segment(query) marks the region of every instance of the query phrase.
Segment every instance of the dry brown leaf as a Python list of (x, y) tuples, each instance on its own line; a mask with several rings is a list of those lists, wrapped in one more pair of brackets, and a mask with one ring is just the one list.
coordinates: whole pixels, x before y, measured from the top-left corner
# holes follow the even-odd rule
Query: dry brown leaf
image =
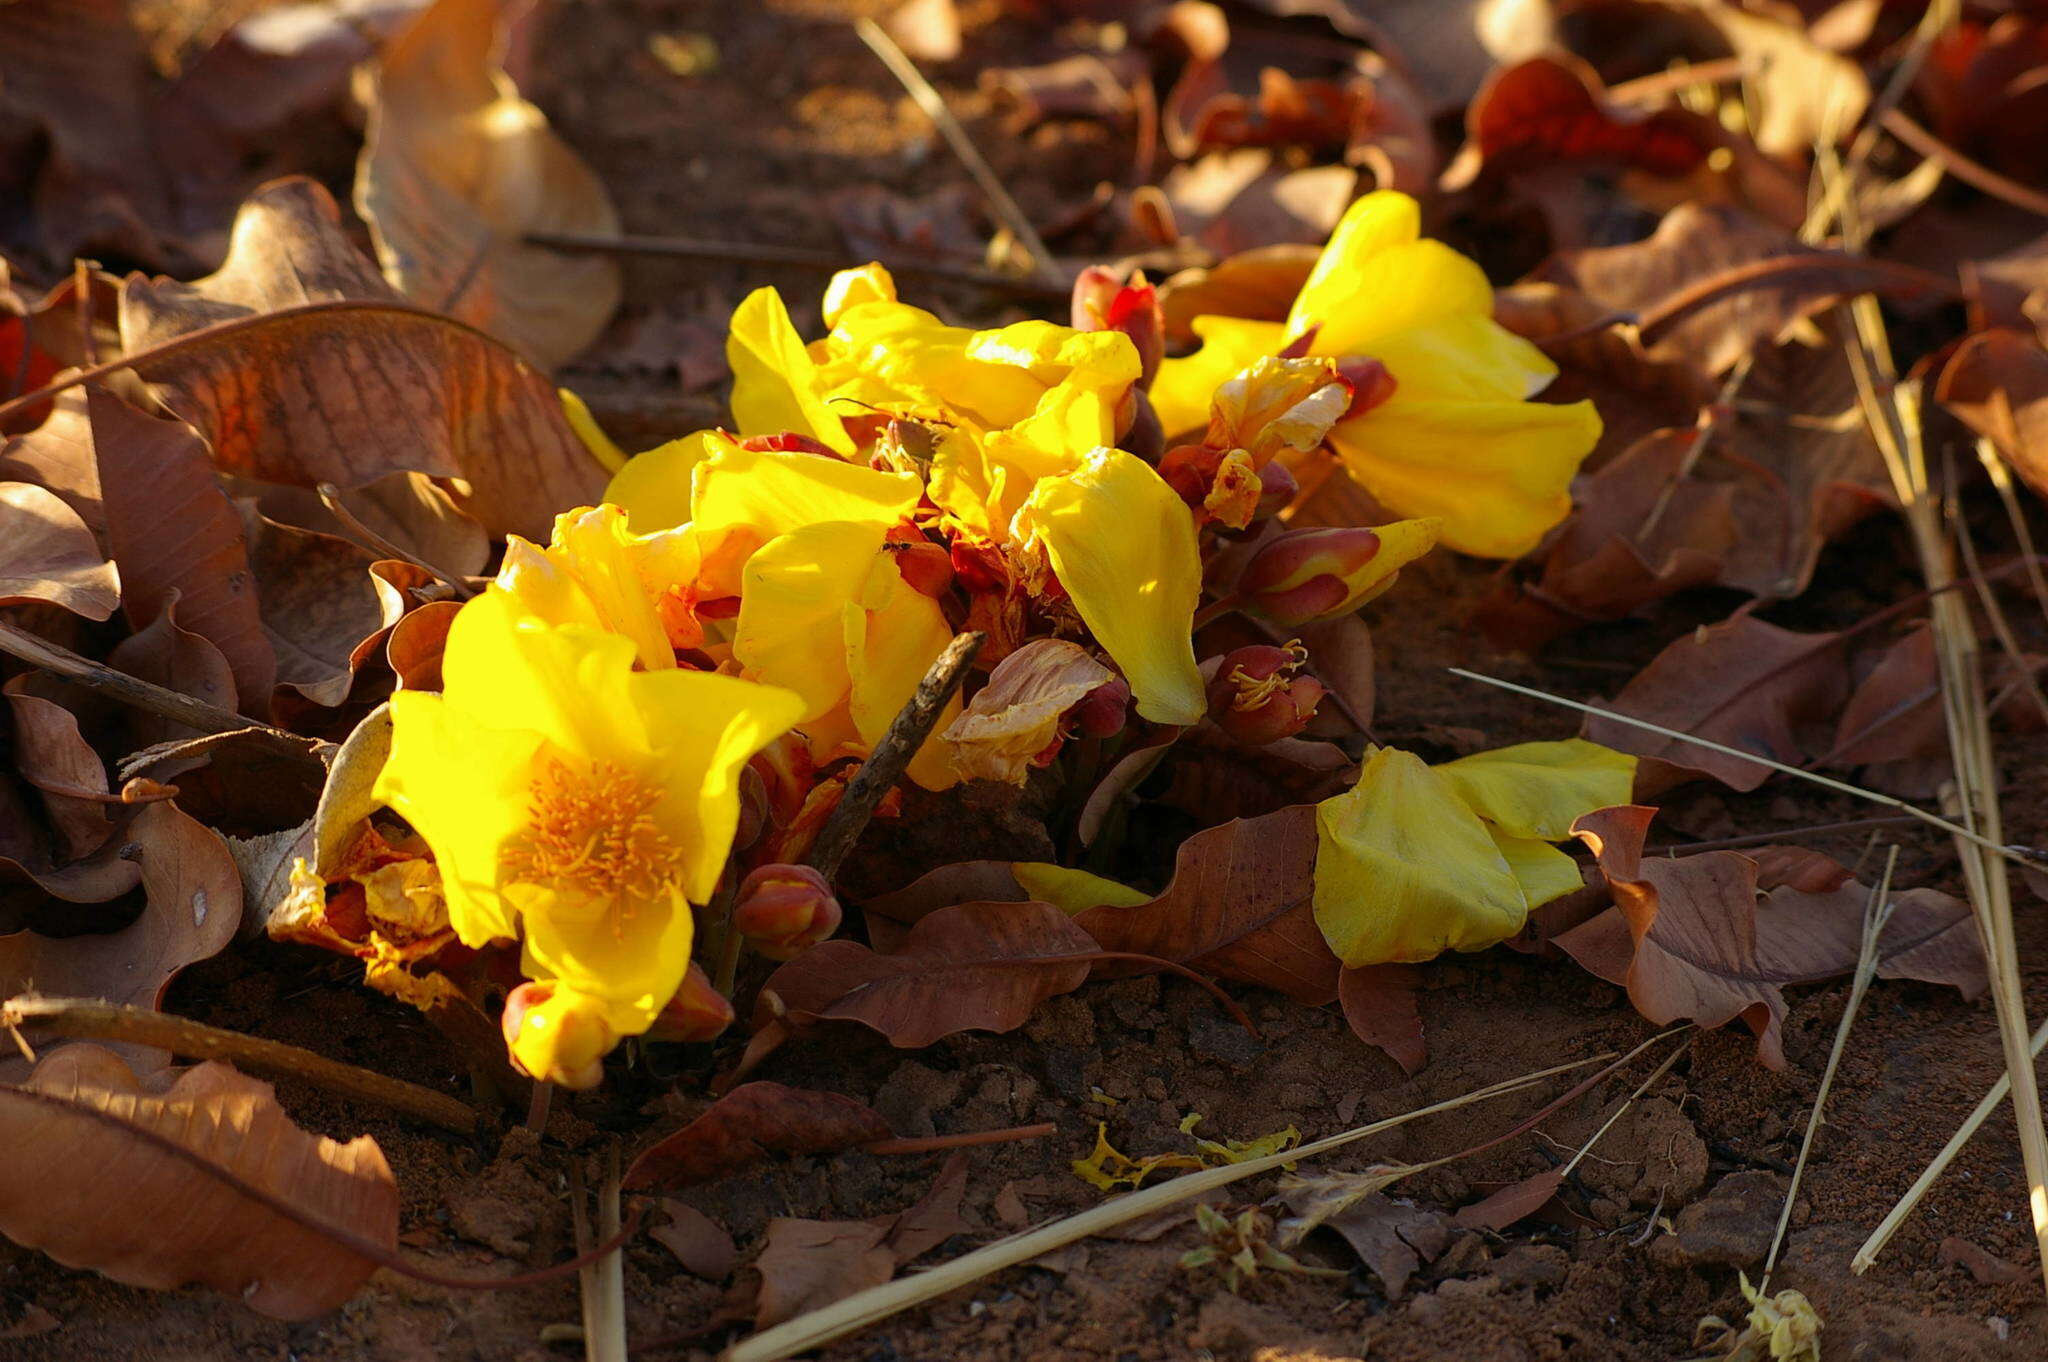
[(2037, 495), (2048, 496), (2048, 353), (2031, 337), (2011, 329), (1995, 329), (1967, 337), (1950, 356), (1938, 381), (1937, 396), (1947, 409), (1978, 434), (1991, 441), (2003, 458)]
[(1044, 999), (1079, 987), (1089, 975), (1089, 961), (1074, 959), (1101, 949), (1087, 931), (1051, 904), (1029, 901), (1018, 903), (958, 903), (923, 916), (893, 952), (879, 953), (857, 942), (841, 939), (823, 942), (779, 967), (763, 987), (779, 997), (791, 1013), (820, 1019), (857, 1021), (886, 1036), (895, 1047), (916, 1048), (965, 1030), (1009, 1031), (1024, 1024)]
[(49, 695), (35, 694), (31, 687), (49, 684), (48, 679), (31, 672), (9, 680), (1, 689), (13, 718), (13, 765), (25, 782), (35, 788), (56, 838), (58, 859), (70, 862), (86, 856), (106, 842), (114, 823), (107, 803), (57, 792), (66, 789), (104, 796), (110, 789), (104, 763), (81, 733), (77, 715)]
[(218, 337), (188, 343), (135, 365), (174, 410), (207, 437), (221, 470), (273, 482), (355, 488), (404, 469), (455, 480), (456, 503), (490, 529), (544, 540), (556, 512), (596, 501), (605, 473), (568, 427), (552, 384), (510, 350), (474, 330), (396, 302), (396, 295), (348, 242), (332, 199), (310, 180), (283, 180), (254, 194), (239, 213), (228, 262), (219, 272), (188, 284), (132, 276), (123, 283), (120, 310), (124, 348), (131, 354), (221, 322), (244, 321), (284, 309), (287, 315)]
[(1466, 109), (1467, 144), (1444, 176), (1445, 188), (1460, 189), (1474, 182), (1483, 167), (1512, 170), (1561, 164), (1608, 163), (1666, 178), (1685, 177), (1701, 165), (1720, 139), (1710, 120), (1680, 108), (1644, 112), (1617, 107), (1608, 100), (1604, 84), (1590, 67), (1570, 55), (1540, 56), (1494, 71)]
[(1292, 170), (1276, 164), (1269, 152), (1255, 147), (1212, 154), (1170, 171), (1161, 185), (1177, 231), (1221, 255), (1287, 242), (1320, 244), (1325, 240), (1352, 199), (1358, 178), (1355, 170), (1341, 165)]
[[(1744, 615), (1685, 634), (1662, 652), (1604, 708), (1787, 763), (1797, 764), (1815, 745), (1811, 734), (1833, 723), (1848, 693), (1848, 673), (1836, 633), (1800, 634)], [(1661, 763), (1681, 774), (1704, 773), (1742, 792), (1759, 787), (1773, 774), (1765, 766), (1611, 720), (1590, 716), (1582, 731), (1593, 741)], [(1638, 774), (1638, 793), (1672, 783), (1646, 770)]]
[(628, 1169), (622, 1184), (629, 1190), (652, 1188), (672, 1189), (714, 1181), (761, 1161), (771, 1153), (824, 1154), (889, 1138), (894, 1134), (878, 1113), (850, 1098), (762, 1081), (744, 1084), (729, 1091), (693, 1121), (639, 1154)]
[(1210, 314), (1278, 322), (1284, 320), (1319, 257), (1320, 245), (1284, 243), (1258, 247), (1232, 254), (1212, 267), (1197, 267), (1179, 271), (1159, 287), (1159, 299), (1169, 340), (1188, 345), (1196, 340), (1191, 324), (1195, 317)]
[(288, 688), (315, 705), (333, 707), (347, 697), (359, 661), (357, 647), (384, 627), (383, 611), (368, 569), (376, 560), (372, 554), (344, 540), (274, 523), (245, 502), (239, 510), (249, 546), (250, 569), (258, 585), (262, 626), (276, 654), (278, 688)]
[(243, 527), (234, 507), (218, 486), (202, 440), (186, 423), (147, 416), (111, 394), (93, 388), (87, 395), (87, 415), (98, 468), (109, 546), (121, 574), (124, 611), (132, 628), (143, 629), (164, 615), (171, 600), (178, 601), (178, 626), (205, 637), (227, 660), (234, 675), (235, 691), (258, 717), (266, 716), (279, 663), (264, 630)]
[(526, 233), (619, 234), (619, 219), (604, 185), (498, 67), (504, 41), (496, 0), (437, 0), (385, 48), (368, 84), (369, 127), (357, 177), (355, 206), (369, 225), (385, 275), (407, 298), (459, 318), (504, 340), (545, 368), (554, 368), (588, 346), (607, 325), (622, 295), (617, 261), (603, 254), (571, 254), (525, 243)]
[[(106, 657), (109, 667), (192, 697), (231, 713), (238, 707), (238, 690), (230, 663), (212, 641), (182, 626), (182, 599), (170, 594), (165, 600), (161, 611), (151, 623), (117, 645)], [(199, 736), (195, 730), (162, 716), (138, 710), (127, 715), (129, 740), (137, 748)], [(154, 776), (164, 780), (172, 773), (162, 764), (150, 768)]]
[[(1642, 856), (1643, 835), (1655, 810), (1621, 806), (1581, 818), (1573, 830), (1592, 848), (1615, 896), (1616, 907), (1555, 938), (1556, 944), (1591, 972), (1626, 988), (1637, 1011), (1660, 1026), (1680, 1019), (1715, 1028), (1740, 1016), (1757, 1035), (1759, 1056), (1769, 1067), (1782, 1068), (1783, 986), (1844, 975), (1855, 968), (1870, 887), (1850, 881), (1828, 893), (1807, 893), (1786, 884), (1760, 896), (1757, 861), (1733, 851), (1709, 851), (1675, 859)], [(1879, 940), (1877, 976), (1948, 984), (1973, 997), (1986, 985), (1985, 965), (1973, 915), (1967, 903), (1931, 889), (1895, 892), (1896, 908)]]
[(121, 602), (117, 571), (101, 552), (89, 527), (64, 501), (41, 487), (19, 482), (0, 482), (0, 606), (42, 600), (89, 619), (105, 620)]
[(883, 1242), (888, 1230), (870, 1221), (822, 1221), (777, 1217), (769, 1221), (763, 1251), (752, 1266), (762, 1277), (754, 1321), (757, 1329), (766, 1328), (892, 1279), (897, 1257)]
[(1395, 1200), (1376, 1190), (1362, 1197), (1321, 1223), (1341, 1236), (1378, 1280), (1389, 1301), (1403, 1296), (1414, 1274), (1448, 1250), (1454, 1237), (1451, 1220), (1441, 1212)]
[(1421, 975), (1413, 966), (1393, 964), (1341, 970), (1337, 998), (1348, 1026), (1359, 1040), (1384, 1052), (1412, 1076), (1426, 1063), (1427, 1053), (1417, 996)]
[(1482, 1229), (1500, 1232), (1533, 1214), (1549, 1202), (1563, 1184), (1564, 1174), (1562, 1167), (1543, 1170), (1500, 1189), (1480, 1201), (1461, 1208), (1454, 1217), (1455, 1223), (1462, 1229)]
[(0, 1230), (16, 1242), (45, 1252), (67, 1266), (93, 1269), (123, 1283), (165, 1290), (201, 1282), (273, 1318), (300, 1321), (340, 1307), (360, 1288), (377, 1264), (248, 1197), (229, 1177), (302, 1211), (308, 1218), (388, 1249), (396, 1246), (399, 1193), (382, 1153), (368, 1135), (344, 1144), (298, 1129), (275, 1102), (271, 1087), (215, 1062), (191, 1068), (163, 1093), (147, 1091), (119, 1057), (95, 1045), (69, 1045), (46, 1056), (25, 1087), (0, 1087), (0, 1139), (11, 1152), (0, 1180)]
[(671, 1198), (661, 1198), (659, 1204), (668, 1220), (648, 1230), (649, 1235), (668, 1248), (682, 1267), (693, 1275), (712, 1281), (722, 1281), (730, 1276), (736, 1264), (737, 1250), (731, 1235), (702, 1211)]

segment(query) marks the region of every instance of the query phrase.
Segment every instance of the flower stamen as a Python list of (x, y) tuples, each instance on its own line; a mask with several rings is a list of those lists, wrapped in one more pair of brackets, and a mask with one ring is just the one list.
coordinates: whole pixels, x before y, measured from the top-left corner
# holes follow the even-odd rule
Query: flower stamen
[(621, 930), (635, 903), (660, 897), (676, 885), (681, 875), (681, 849), (663, 832), (652, 813), (664, 794), (621, 766), (598, 762), (580, 770), (552, 755), (544, 758), (531, 783), (527, 832), (507, 853), (507, 866), (513, 879), (545, 883), (611, 904), (615, 928)]

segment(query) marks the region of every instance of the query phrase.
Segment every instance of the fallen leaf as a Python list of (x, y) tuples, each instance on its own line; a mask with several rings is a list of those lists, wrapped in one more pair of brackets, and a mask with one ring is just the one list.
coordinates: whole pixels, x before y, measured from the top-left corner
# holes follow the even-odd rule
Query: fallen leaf
[(855, 1020), (886, 1036), (895, 1047), (916, 1048), (964, 1030), (1008, 1031), (1022, 1025), (1045, 998), (1077, 989), (1089, 976), (1089, 962), (1072, 958), (1100, 950), (1094, 938), (1064, 912), (1048, 903), (959, 903), (921, 917), (894, 952), (880, 953), (846, 938), (823, 942), (779, 967), (762, 988), (777, 995), (791, 1012), (829, 1020)]
[(48, 683), (34, 673), (24, 673), (0, 687), (11, 712), (15, 768), (26, 783), (35, 787), (56, 837), (57, 855), (66, 862), (85, 857), (106, 842), (114, 823), (110, 809), (105, 802), (62, 792), (68, 790), (103, 796), (111, 791), (104, 763), (80, 731), (79, 720), (70, 708), (48, 695), (34, 693), (29, 687)]
[(1410, 1076), (1426, 1063), (1427, 1054), (1417, 995), (1421, 975), (1413, 966), (1391, 964), (1341, 970), (1337, 998), (1348, 1026), (1359, 1040), (1386, 1053)]
[[(117, 645), (107, 656), (108, 666), (232, 713), (238, 708), (238, 686), (228, 660), (209, 639), (183, 627), (183, 600), (174, 590), (165, 597), (156, 619)], [(130, 741), (139, 747), (198, 737), (198, 731), (158, 715), (138, 710), (127, 716)], [(150, 768), (160, 778), (168, 777), (165, 766)]]
[[(1693, 631), (1670, 644), (1604, 708), (1789, 764), (1798, 764), (1815, 745), (1808, 735), (1835, 720), (1848, 693), (1848, 673), (1836, 633), (1801, 634), (1743, 615)], [(1680, 775), (1707, 774), (1740, 791), (1755, 790), (1773, 774), (1768, 767), (1595, 715), (1587, 719), (1582, 732), (1592, 741), (1662, 763)], [(1639, 778), (1638, 790), (1664, 787), (1673, 781), (1653, 774)]]
[(121, 602), (117, 571), (101, 552), (89, 527), (66, 503), (44, 488), (20, 482), (0, 482), (0, 606), (41, 600), (88, 619), (105, 620)]
[(237, 22), (186, 66), (175, 84), (175, 95), (200, 109), (213, 125), (251, 146), (263, 142), (288, 121), (333, 106), (348, 97), (351, 75), (425, 6), (428, 0), (312, 0), (255, 12)]
[(1453, 1218), (1460, 1228), (1502, 1231), (1533, 1214), (1549, 1202), (1563, 1184), (1564, 1173), (1562, 1167), (1547, 1169), (1503, 1187), (1480, 1201), (1461, 1208)]
[[(1782, 1069), (1783, 986), (1846, 975), (1855, 969), (1870, 887), (1851, 881), (1826, 894), (1805, 893), (1786, 884), (1760, 896), (1757, 862), (1733, 851), (1709, 851), (1674, 859), (1643, 857), (1643, 834), (1655, 810), (1625, 806), (1588, 815), (1574, 829), (1594, 852), (1614, 894), (1616, 907), (1555, 938), (1555, 943), (1593, 973), (1625, 988), (1640, 1014), (1660, 1025), (1683, 1019), (1711, 1028), (1741, 1017), (1758, 1036), (1758, 1056), (1769, 1067)], [(1986, 985), (1984, 957), (1969, 905), (1936, 890), (1914, 889), (1895, 894), (1896, 907), (1878, 943), (1877, 976), (1943, 983), (1973, 997)]]
[(133, 628), (144, 629), (166, 612), (171, 598), (178, 602), (178, 626), (207, 639), (228, 662), (236, 691), (256, 717), (266, 716), (279, 662), (266, 637), (242, 522), (216, 482), (203, 440), (184, 422), (150, 417), (111, 394), (94, 388), (87, 394), (87, 411), (111, 552), (121, 574), (124, 612)]
[(616, 236), (620, 222), (604, 185), (497, 66), (504, 42), (497, 0), (437, 0), (385, 47), (368, 83), (370, 118), (356, 184), (355, 206), (369, 225), (385, 275), (406, 297), (498, 336), (545, 368), (554, 368), (588, 346), (610, 321), (622, 294), (620, 267), (604, 253), (572, 254), (525, 243), (526, 234), (541, 232)]
[(1996, 329), (1969, 336), (1956, 348), (1941, 371), (1935, 395), (1944, 406), (1979, 435), (1989, 440), (2019, 477), (2040, 496), (2048, 496), (2048, 353), (2032, 338), (2011, 329)]
[(1957, 1236), (1944, 1237), (1937, 1249), (1937, 1263), (1963, 1267), (1980, 1286), (2006, 1286), (2021, 1281), (2029, 1275), (2026, 1269), (1997, 1256), (1968, 1240)]
[(1482, 166), (1512, 168), (1560, 163), (1606, 162), (1666, 178), (1683, 177), (1701, 165), (1720, 140), (1710, 120), (1684, 109), (1662, 109), (1646, 113), (1617, 107), (1607, 99), (1605, 87), (1594, 70), (1573, 56), (1541, 56), (1495, 71), (1472, 99), (1466, 113), (1466, 145), (1444, 177), (1445, 188), (1463, 188), (1476, 179)]
[(685, 1271), (709, 1281), (722, 1281), (730, 1276), (736, 1264), (737, 1250), (731, 1235), (702, 1211), (671, 1198), (660, 1198), (659, 1205), (667, 1220), (649, 1230), (649, 1235), (668, 1248)]
[(406, 306), (348, 242), (332, 199), (310, 180), (277, 181), (251, 197), (240, 212), (226, 266), (190, 284), (132, 276), (123, 282), (120, 309), (123, 346), (132, 355), (215, 324), (285, 312), (250, 329), (188, 343), (135, 364), (173, 410), (209, 439), (218, 468), (262, 480), (308, 486), (324, 481), (352, 489), (404, 469), (458, 481), (456, 503), (494, 532), (515, 532), (545, 542), (553, 516), (561, 509), (597, 501), (605, 473), (569, 427), (552, 384), (501, 344), (457, 322)]
[(11, 1154), (0, 1180), (0, 1228), (17, 1243), (42, 1250), (66, 1266), (93, 1269), (126, 1284), (164, 1290), (201, 1282), (271, 1318), (301, 1321), (336, 1309), (353, 1296), (377, 1264), (238, 1191), (230, 1178), (302, 1211), (309, 1219), (390, 1249), (397, 1243), (398, 1191), (382, 1152), (368, 1135), (344, 1144), (299, 1130), (276, 1103), (271, 1087), (215, 1062), (195, 1066), (162, 1093), (148, 1091), (117, 1055), (94, 1045), (68, 1045), (46, 1056), (24, 1087), (0, 1087), (0, 1134)]
[(1279, 165), (1263, 149), (1249, 148), (1215, 153), (1169, 171), (1161, 186), (1177, 232), (1221, 255), (1286, 242), (1321, 244), (1326, 239), (1353, 197), (1358, 174), (1347, 166), (1324, 166), (1291, 170)]
[(924, 1196), (897, 1216), (888, 1218), (889, 1230), (887, 1243), (899, 1267), (911, 1262), (950, 1239), (975, 1228), (960, 1214), (967, 1187), (967, 1164), (964, 1152), (955, 1150), (947, 1159)]
[(672, 1189), (715, 1181), (765, 1159), (771, 1153), (825, 1154), (891, 1137), (893, 1132), (878, 1114), (853, 1099), (829, 1093), (796, 1089), (759, 1080), (733, 1088), (689, 1124), (640, 1153), (628, 1169), (622, 1185), (629, 1190)]
[(887, 1229), (868, 1221), (821, 1221), (776, 1217), (769, 1221), (761, 1254), (752, 1265), (762, 1278), (754, 1319), (756, 1329), (764, 1329), (890, 1280), (896, 1270), (896, 1255), (883, 1244)]
[(262, 628), (275, 654), (277, 688), (289, 689), (316, 706), (334, 707), (347, 697), (360, 661), (358, 646), (384, 628), (384, 613), (369, 573), (375, 556), (344, 540), (274, 523), (243, 502), (240, 519), (247, 538), (250, 569), (258, 585)]
[(1451, 1218), (1438, 1211), (1395, 1200), (1380, 1192), (1371, 1192), (1321, 1223), (1340, 1235), (1379, 1282), (1389, 1301), (1402, 1298), (1413, 1275), (1448, 1250), (1453, 1238)]
[(1255, 247), (1229, 255), (1213, 266), (1191, 268), (1177, 272), (1159, 286), (1158, 296), (1169, 341), (1190, 345), (1197, 339), (1191, 325), (1195, 317), (1212, 314), (1275, 322), (1284, 321), (1321, 253), (1320, 244), (1286, 243)]

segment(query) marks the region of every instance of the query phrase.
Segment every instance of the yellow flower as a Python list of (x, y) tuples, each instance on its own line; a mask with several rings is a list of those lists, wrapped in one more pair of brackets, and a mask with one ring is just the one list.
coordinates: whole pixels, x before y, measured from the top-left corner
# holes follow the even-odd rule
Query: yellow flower
[(614, 1037), (642, 1033), (680, 986), (690, 961), (693, 902), (712, 896), (738, 822), (738, 776), (748, 758), (795, 722), (803, 704), (796, 694), (741, 679), (675, 668), (635, 670), (635, 645), (628, 637), (580, 624), (551, 625), (527, 612), (503, 587), (493, 586), (463, 607), (449, 632), (442, 694), (403, 691), (392, 698), (393, 746), (376, 794), (411, 823), (435, 853), (452, 928), (471, 947), (501, 938), (521, 940), (528, 975), (557, 984), (556, 997), (581, 999), (578, 1026)]
[(559, 514), (546, 549), (510, 535), (496, 583), (528, 613), (552, 625), (576, 624), (620, 634), (632, 641), (640, 666), (649, 669), (672, 668), (677, 647), (697, 647), (704, 639), (693, 615), (701, 560), (697, 540), (686, 528), (643, 535), (631, 533), (621, 508), (608, 504)]
[(1492, 290), (1478, 266), (1440, 242), (1419, 239), (1419, 208), (1408, 195), (1380, 191), (1354, 202), (1332, 236), (1283, 324), (1222, 316), (1197, 317), (1192, 327), (1205, 343), (1194, 355), (1165, 361), (1149, 394), (1168, 434), (1203, 425), (1217, 389), (1256, 360), (1310, 336), (1306, 354), (1338, 360), (1374, 359), (1392, 378), (1391, 392), (1338, 422), (1327, 438), (1353, 477), (1381, 503), (1402, 517), (1442, 517), (1444, 544), (1478, 556), (1511, 558), (1530, 550), (1569, 511), (1569, 482), (1601, 433), (1591, 402), (1556, 405), (1528, 401), (1554, 378), (1557, 369), (1537, 348), (1492, 321)]
[(1368, 757), (1354, 789), (1319, 804), (1314, 914), (1333, 950), (1348, 967), (1427, 960), (1446, 950), (1481, 950), (1521, 931), (1529, 909), (1580, 887), (1582, 880), (1572, 859), (1549, 843), (1569, 836), (1572, 823), (1594, 809), (1628, 801), (1636, 759), (1583, 740), (1525, 744), (1472, 755), (1432, 769), (1410, 753), (1382, 747)]
[(1207, 711), (1204, 686), (1193, 656), (1191, 621), (1201, 590), (1201, 566), (1193, 522), (1185, 504), (1142, 459), (1118, 449), (1098, 449), (1087, 455), (1072, 473), (1040, 480), (1016, 521), (1026, 544), (1042, 548), (1085, 625), (1126, 675), (1141, 716), (1161, 724), (1192, 725)]

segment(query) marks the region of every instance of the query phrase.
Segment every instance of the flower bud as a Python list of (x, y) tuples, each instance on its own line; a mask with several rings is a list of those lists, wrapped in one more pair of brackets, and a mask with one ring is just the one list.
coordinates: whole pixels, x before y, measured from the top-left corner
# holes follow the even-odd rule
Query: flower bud
[(1292, 530), (1273, 537), (1255, 552), (1238, 580), (1237, 592), (1242, 608), (1289, 628), (1350, 613), (1388, 589), (1401, 568), (1425, 554), (1436, 543), (1440, 522), (1436, 517), (1398, 522), (1377, 528), (1345, 527)]
[(1348, 356), (1338, 362), (1336, 371), (1352, 388), (1351, 400), (1344, 414), (1345, 420), (1361, 415), (1380, 405), (1393, 396), (1398, 384), (1394, 377), (1381, 360), (1363, 356)]
[(933, 543), (914, 530), (901, 527), (888, 531), (884, 546), (893, 556), (901, 576), (912, 589), (936, 599), (942, 597), (952, 584), (954, 573), (949, 549)]
[(652, 1040), (687, 1043), (709, 1041), (723, 1032), (734, 1021), (735, 1013), (729, 1000), (718, 992), (701, 966), (693, 962), (676, 994), (657, 1016), (646, 1034)]
[(1300, 673), (1308, 655), (1297, 641), (1284, 646), (1255, 645), (1238, 648), (1224, 655), (1208, 688), (1211, 718), (1231, 739), (1249, 746), (1262, 746), (1300, 732), (1313, 716), (1326, 689), (1312, 677)]
[(843, 919), (843, 910), (823, 876), (811, 867), (773, 863), (756, 868), (741, 882), (731, 922), (760, 955), (777, 960), (788, 960), (806, 948), (832, 935)]
[(1260, 491), (1252, 516), (1253, 521), (1268, 519), (1278, 514), (1292, 504), (1301, 489), (1298, 480), (1286, 465), (1276, 461), (1269, 463), (1259, 471)]
[(569, 1089), (590, 1089), (602, 1079), (602, 1060), (619, 1039), (605, 1019), (605, 1008), (598, 999), (559, 986), (554, 980), (541, 980), (522, 983), (509, 994), (500, 1021), (514, 1067), (533, 1078)]
[(1107, 738), (1115, 735), (1126, 726), (1132, 693), (1128, 683), (1122, 676), (1116, 676), (1093, 689), (1068, 712), (1068, 719), (1077, 735), (1088, 738)]
[(1114, 271), (1100, 265), (1086, 268), (1077, 276), (1072, 294), (1071, 317), (1073, 327), (1085, 331), (1117, 330), (1129, 337), (1136, 348), (1142, 365), (1137, 387), (1149, 387), (1164, 354), (1164, 318), (1155, 288), (1138, 271), (1128, 284), (1121, 282)]

